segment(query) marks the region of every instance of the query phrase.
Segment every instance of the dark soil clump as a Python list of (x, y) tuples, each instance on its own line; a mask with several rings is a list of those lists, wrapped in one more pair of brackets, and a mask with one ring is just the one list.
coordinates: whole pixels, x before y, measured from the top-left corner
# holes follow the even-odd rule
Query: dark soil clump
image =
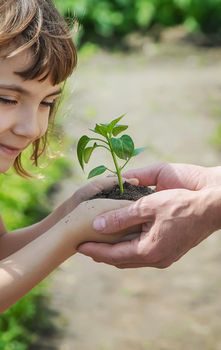
[(117, 185), (112, 189), (108, 191), (103, 191), (95, 195), (92, 199), (101, 198), (113, 199), (120, 200), (131, 200), (135, 201), (143, 197), (144, 196), (151, 194), (155, 192), (155, 190), (149, 187), (143, 186), (135, 186), (128, 183), (124, 183), (124, 193), (122, 194), (121, 195), (119, 185)]

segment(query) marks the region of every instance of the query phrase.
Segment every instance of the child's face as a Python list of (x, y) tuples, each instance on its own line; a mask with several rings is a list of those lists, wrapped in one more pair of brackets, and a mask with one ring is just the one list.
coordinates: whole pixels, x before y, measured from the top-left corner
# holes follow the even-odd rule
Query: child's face
[(49, 78), (45, 81), (31, 80), (24, 81), (20, 76), (15, 74), (14, 72), (24, 71), (30, 63), (31, 57), (29, 52), (24, 52), (14, 57), (5, 59), (0, 59), (0, 173), (7, 171), (13, 165), (16, 158), (27, 146), (44, 135), (47, 130), (50, 110), (56, 99), (60, 95), (61, 89), (59, 85), (53, 86)]

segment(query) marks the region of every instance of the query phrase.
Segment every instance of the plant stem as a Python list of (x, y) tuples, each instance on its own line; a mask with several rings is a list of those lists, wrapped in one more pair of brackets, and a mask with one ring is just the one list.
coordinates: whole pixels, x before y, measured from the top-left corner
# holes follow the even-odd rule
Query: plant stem
[(108, 147), (101, 145), (97, 145), (97, 148), (104, 148), (110, 152), (110, 149)]
[(112, 147), (111, 142), (109, 138), (107, 138), (111, 153), (115, 166), (118, 179), (118, 181), (120, 189), (120, 193), (123, 194), (124, 190), (122, 177), (121, 175), (121, 171), (117, 161), (117, 159)]
[(131, 158), (128, 158), (128, 159), (125, 163), (121, 168), (121, 172), (123, 170), (126, 165), (127, 165)]
[(109, 145), (109, 143), (102, 139), (98, 138), (90, 138), (90, 140), (93, 140), (102, 142), (108, 145)]

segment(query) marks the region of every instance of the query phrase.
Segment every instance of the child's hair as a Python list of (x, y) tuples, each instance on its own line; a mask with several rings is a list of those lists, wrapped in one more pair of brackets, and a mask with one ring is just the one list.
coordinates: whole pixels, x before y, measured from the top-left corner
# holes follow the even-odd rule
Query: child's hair
[[(64, 82), (71, 74), (77, 63), (77, 56), (75, 47), (71, 37), (71, 32), (67, 24), (58, 12), (51, 0), (0, 0), (0, 57), (12, 57), (27, 49), (31, 49), (33, 53), (34, 58), (31, 65), (23, 72), (15, 72), (25, 80), (37, 79), (43, 80), (50, 76), (53, 85)], [(44, 153), (47, 143), (47, 132), (42, 138), (33, 142), (33, 152), (31, 158), (36, 166), (38, 165), (38, 158)], [(14, 168), (18, 174), (24, 176), (30, 176), (23, 167), (21, 161), (21, 154), (15, 159)], [(53, 122), (53, 118), (55, 111), (54, 107), (50, 112), (50, 122)]]

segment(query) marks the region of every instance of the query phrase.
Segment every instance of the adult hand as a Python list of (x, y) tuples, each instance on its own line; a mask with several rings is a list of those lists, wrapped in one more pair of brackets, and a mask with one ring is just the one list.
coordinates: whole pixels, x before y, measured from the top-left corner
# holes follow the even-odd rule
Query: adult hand
[(167, 189), (183, 188), (196, 191), (206, 187), (212, 186), (216, 186), (221, 185), (221, 167), (206, 167), (189, 164), (173, 163), (158, 163), (139, 169), (127, 171), (124, 175), (124, 178), (136, 178), (139, 180), (139, 184), (145, 186), (156, 186), (156, 190), (159, 191)]
[[(127, 207), (120, 210), (115, 210), (107, 214), (102, 216), (100, 222), (103, 233), (114, 232), (120, 229), (134, 225), (139, 223), (143, 224), (140, 237), (131, 241), (111, 246), (106, 244), (94, 244), (90, 243), (80, 246), (79, 251), (84, 254), (90, 256), (96, 261), (103, 262), (114, 265), (121, 268), (148, 266), (159, 267), (167, 267), (177, 260), (190, 249), (201, 241), (218, 228), (216, 211), (211, 211), (210, 197), (208, 196), (209, 186), (219, 185), (221, 183), (220, 172), (220, 168), (205, 168), (196, 166), (179, 164), (162, 164), (138, 170), (127, 172), (125, 176), (137, 177), (142, 185), (155, 185), (158, 191), (165, 190), (143, 198)], [(180, 189), (166, 190), (164, 189), (180, 187)], [(190, 188), (190, 190), (182, 189), (181, 188)], [(106, 230), (104, 227), (106, 222)]]

